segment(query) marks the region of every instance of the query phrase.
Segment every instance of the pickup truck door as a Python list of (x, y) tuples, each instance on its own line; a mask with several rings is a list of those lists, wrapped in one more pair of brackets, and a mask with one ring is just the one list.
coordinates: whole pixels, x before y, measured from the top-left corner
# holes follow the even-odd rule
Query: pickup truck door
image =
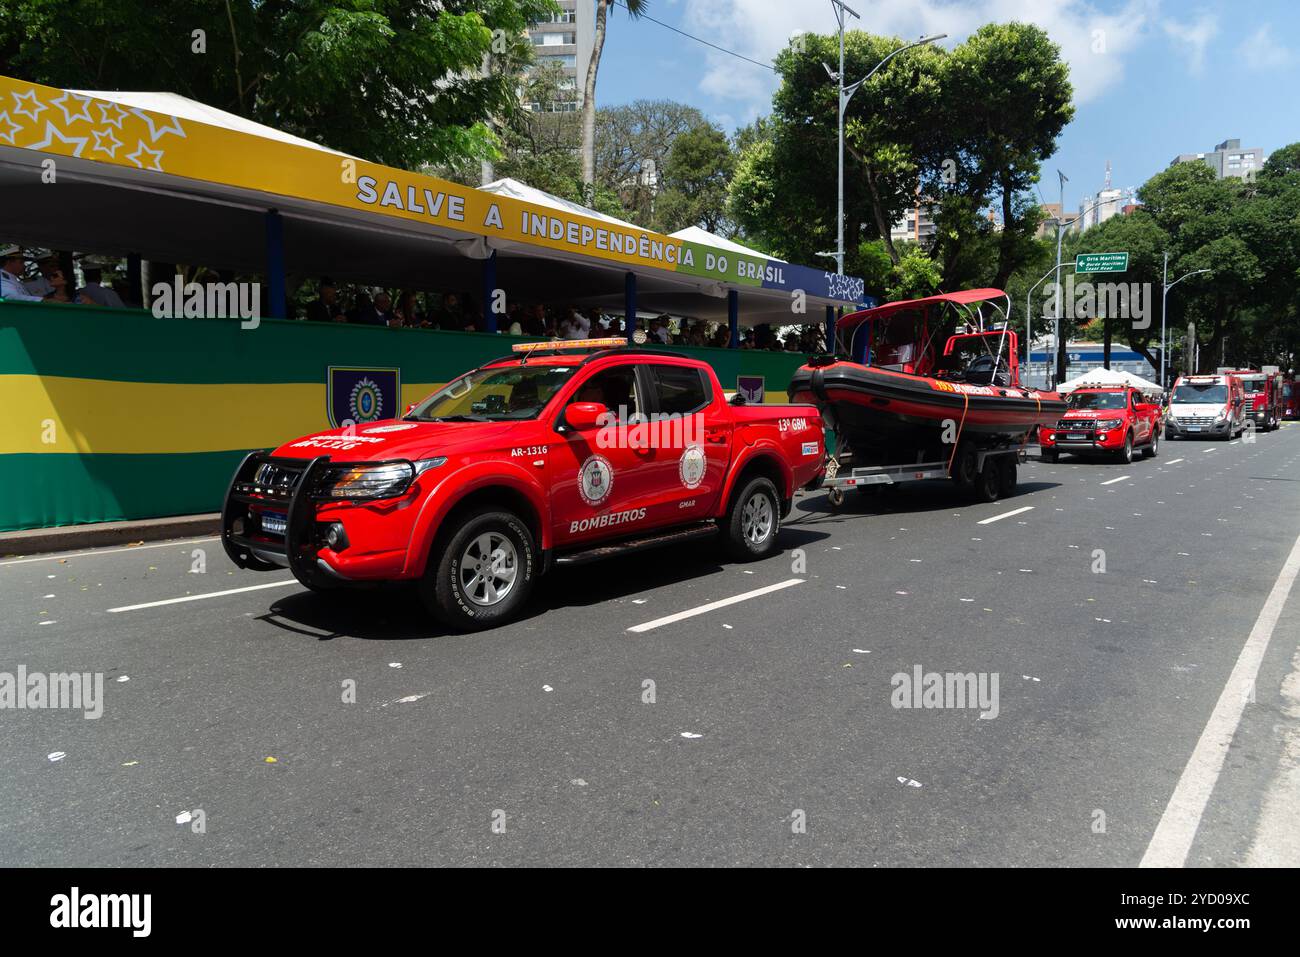
[(1135, 444), (1141, 444), (1148, 440), (1152, 431), (1153, 415), (1151, 407), (1141, 402), (1137, 392), (1129, 392), (1129, 398), (1130, 414), (1134, 422)]
[(732, 456), (734, 420), (711, 373), (695, 365), (659, 363), (646, 364), (650, 401), (659, 423), (659, 447), (653, 462), (655, 492), (674, 523), (702, 520), (714, 514)]
[(667, 522), (660, 484), (653, 471), (657, 450), (640, 446), (632, 417), (646, 412), (646, 377), (639, 364), (627, 363), (602, 368), (576, 376), (562, 407), (576, 401), (600, 401), (619, 417), (617, 422), (604, 428), (579, 432), (565, 425), (562, 411), (553, 426), (555, 434), (546, 458), (547, 486), (551, 500), (553, 544), (558, 548), (578, 547), (604, 540), (626, 537)]

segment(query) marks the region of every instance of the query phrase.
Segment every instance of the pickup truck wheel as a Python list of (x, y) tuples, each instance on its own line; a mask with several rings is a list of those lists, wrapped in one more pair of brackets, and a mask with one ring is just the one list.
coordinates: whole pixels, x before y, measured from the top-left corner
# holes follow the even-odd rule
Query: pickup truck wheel
[(534, 583), (537, 566), (532, 536), (524, 522), (512, 512), (490, 508), (465, 515), (459, 527), (436, 554), (432, 555), (420, 585), (421, 598), (431, 613), (446, 625), (460, 631), (475, 631), (502, 624), (514, 616), (527, 600)]
[(984, 503), (991, 503), (999, 499), (1002, 487), (1002, 468), (995, 456), (987, 456), (983, 468), (980, 472), (975, 484), (974, 490), (977, 501)]
[(1158, 455), (1160, 438), (1158, 430), (1153, 430), (1150, 440), (1143, 453), (1144, 457), (1149, 458), (1154, 458)]
[(1119, 461), (1125, 464), (1131, 464), (1133, 460), (1133, 437), (1131, 432), (1126, 433), (1124, 445), (1119, 454)]
[(727, 552), (736, 560), (745, 561), (760, 559), (774, 551), (780, 524), (779, 497), (773, 483), (765, 477), (755, 477), (749, 481), (732, 500), (725, 522)]

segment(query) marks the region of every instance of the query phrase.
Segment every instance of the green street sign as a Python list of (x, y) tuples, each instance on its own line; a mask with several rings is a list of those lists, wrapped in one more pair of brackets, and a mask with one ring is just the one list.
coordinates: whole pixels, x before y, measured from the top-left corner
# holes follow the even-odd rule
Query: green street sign
[(1076, 258), (1076, 273), (1124, 272), (1128, 270), (1129, 252), (1115, 252), (1113, 253), (1100, 253), (1078, 254)]

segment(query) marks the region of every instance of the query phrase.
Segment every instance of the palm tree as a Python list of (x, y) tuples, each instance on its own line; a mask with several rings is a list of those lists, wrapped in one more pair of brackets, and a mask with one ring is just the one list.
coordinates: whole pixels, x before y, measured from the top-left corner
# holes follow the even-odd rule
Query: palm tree
[(582, 179), (588, 201), (594, 192), (595, 164), (595, 93), (596, 81), (607, 25), (607, 10), (613, 3), (619, 2), (633, 18), (639, 18), (648, 6), (648, 0), (597, 0), (593, 50), (591, 55), (584, 86), (582, 128)]

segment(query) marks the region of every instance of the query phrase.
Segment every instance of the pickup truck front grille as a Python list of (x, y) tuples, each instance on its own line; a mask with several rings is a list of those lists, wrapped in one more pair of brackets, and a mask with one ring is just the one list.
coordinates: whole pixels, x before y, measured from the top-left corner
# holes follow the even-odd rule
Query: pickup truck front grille
[(1093, 431), (1096, 427), (1096, 420), (1070, 419), (1061, 419), (1057, 426), (1057, 431), (1080, 432)]
[(269, 492), (282, 494), (292, 492), (301, 477), (303, 469), (274, 462), (265, 462), (260, 465), (255, 473), (251, 484), (260, 489), (264, 489)]

